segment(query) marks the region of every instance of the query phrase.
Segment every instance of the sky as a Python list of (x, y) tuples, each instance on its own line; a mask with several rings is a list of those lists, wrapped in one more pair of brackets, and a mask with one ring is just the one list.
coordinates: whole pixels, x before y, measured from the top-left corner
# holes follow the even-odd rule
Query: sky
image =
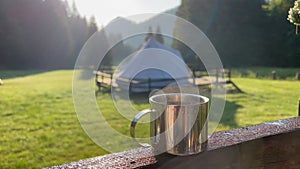
[(87, 16), (87, 18), (94, 15), (98, 24), (104, 26), (108, 23), (115, 18), (119, 16), (123, 17), (130, 16), (138, 14), (147, 13), (157, 13), (162, 12), (175, 7), (180, 6), (181, 0), (67, 0), (71, 6), (74, 1), (75, 1), (78, 11), (83, 15)]

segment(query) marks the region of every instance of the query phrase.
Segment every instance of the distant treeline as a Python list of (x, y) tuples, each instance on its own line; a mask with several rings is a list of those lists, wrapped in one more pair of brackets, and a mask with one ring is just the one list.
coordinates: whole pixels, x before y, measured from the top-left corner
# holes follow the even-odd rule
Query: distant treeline
[[(217, 50), (224, 65), (228, 67), (245, 66), (269, 66), (292, 67), (300, 67), (300, 36), (295, 34), (295, 27), (287, 21), (288, 9), (293, 6), (294, 0), (225, 0), (183, 0), (181, 5), (178, 10), (177, 15), (188, 20), (197, 26), (208, 36)], [(195, 59), (195, 54), (182, 44), (175, 42), (173, 46), (180, 49), (188, 63), (198, 63)], [(175, 29), (175, 33), (185, 32), (178, 25)]]
[(73, 67), (79, 52), (85, 42), (98, 29), (93, 17), (87, 20), (86, 18), (80, 16), (76, 8), (75, 4), (69, 5), (66, 1), (56, 0), (0, 0), (0, 65), (0, 69), (52, 69), (71, 68)]
[[(300, 63), (300, 35), (295, 35), (295, 27), (287, 21), (288, 9), (293, 6), (294, 0), (182, 0), (182, 5), (178, 8), (177, 15), (190, 21), (202, 30), (208, 37), (216, 48), (225, 67), (262, 66), (299, 67)], [(57, 0), (0, 0), (0, 69), (64, 69), (73, 68), (78, 55), (82, 47), (86, 41), (92, 34), (98, 30), (94, 17), (87, 19), (79, 15), (75, 4), (68, 4), (67, 1)], [(108, 52), (101, 65), (107, 66), (114, 65), (120, 62), (124, 57), (133, 52), (132, 47), (121, 42)], [(190, 67), (199, 67), (201, 63), (190, 49), (183, 44), (175, 41), (172, 46), (180, 50), (185, 60)], [(108, 35), (102, 29), (100, 35), (105, 37), (107, 42), (101, 42), (102, 49), (108, 45), (110, 40), (122, 35)], [(174, 32), (176, 35), (186, 31), (176, 25)], [(87, 66), (91, 64), (86, 62)]]

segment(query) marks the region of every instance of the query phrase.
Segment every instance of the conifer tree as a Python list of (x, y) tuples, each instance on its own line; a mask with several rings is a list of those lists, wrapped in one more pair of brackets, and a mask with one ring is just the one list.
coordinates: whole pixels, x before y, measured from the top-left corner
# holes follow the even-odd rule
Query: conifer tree
[(158, 26), (156, 30), (155, 37), (156, 40), (163, 44), (164, 42), (163, 35), (162, 37), (160, 26)]
[(149, 26), (147, 36), (145, 37), (145, 41), (148, 41), (152, 36), (153, 38), (153, 31), (151, 26)]

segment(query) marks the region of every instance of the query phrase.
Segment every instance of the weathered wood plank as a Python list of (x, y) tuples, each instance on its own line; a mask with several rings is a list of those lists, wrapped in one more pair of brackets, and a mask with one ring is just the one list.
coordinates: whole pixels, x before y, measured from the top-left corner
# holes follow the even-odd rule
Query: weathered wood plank
[(208, 150), (197, 155), (182, 157), (175, 156), (167, 154), (163, 154), (158, 156), (154, 156), (150, 148), (141, 148), (132, 150), (79, 161), (52, 167), (49, 168), (135, 168), (159, 168), (163, 169), (172, 168), (179, 168), (190, 169), (194, 168), (217, 169), (224, 169), (228, 168), (239, 169), (258, 169), (262, 168), (267, 169), (282, 169), (280, 168), (293, 169), (300, 168), (300, 117), (282, 120), (281, 120), (232, 130), (214, 133), (209, 139), (208, 146)]
[(159, 160), (158, 156), (158, 164), (154, 168), (166, 169), (171, 168), (178, 169), (182, 168), (187, 169), (199, 168), (208, 169), (253, 169), (258, 169), (262, 168), (267, 169), (281, 169), (286, 168), (284, 169), (294, 168), (292, 169), (300, 168), (300, 146), (299, 142), (300, 136), (300, 130), (297, 130), (286, 133), (283, 133), (276, 135), (261, 138), (226, 147), (221, 148), (205, 152), (194, 156), (182, 157), (170, 157), (169, 159)]

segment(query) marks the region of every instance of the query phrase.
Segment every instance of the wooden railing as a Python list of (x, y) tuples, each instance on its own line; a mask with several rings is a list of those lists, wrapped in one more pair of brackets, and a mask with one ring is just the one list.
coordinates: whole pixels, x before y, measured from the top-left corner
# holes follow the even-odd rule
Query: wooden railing
[(296, 169), (300, 168), (300, 117), (264, 123), (253, 126), (246, 127), (225, 131), (215, 133), (209, 138), (207, 151), (195, 155), (183, 157), (175, 156), (167, 154), (163, 154), (156, 156), (153, 155), (151, 148), (140, 148), (128, 151), (77, 161), (57, 166), (48, 167), (52, 169), (63, 168), (144, 168), (154, 168), (167, 169), (171, 168), (178, 169), (182, 168), (187, 169), (201, 168), (206, 169), (259, 169), (281, 169), (283, 168)]
[[(230, 69), (216, 69), (214, 72), (214, 79), (209, 79), (203, 80), (203, 77), (209, 77), (206, 71), (197, 70), (193, 70), (193, 78), (185, 77), (173, 79), (174, 78), (156, 79), (136, 79), (132, 80), (123, 78), (118, 78), (114, 80), (116, 81), (120, 81), (129, 84), (129, 93), (130, 93), (135, 90), (132, 89), (134, 88), (138, 90), (140, 89), (148, 92), (150, 92), (154, 89), (159, 89), (163, 86), (156, 84), (158, 83), (172, 83), (178, 81), (187, 80), (185, 81), (190, 81), (195, 85), (200, 86), (204, 86), (214, 84), (218, 85), (219, 84), (231, 84), (235, 87), (238, 92), (242, 92), (242, 91), (231, 79), (231, 73)], [(103, 88), (111, 86), (117, 87), (117, 85), (113, 80), (113, 75), (108, 73), (106, 73), (99, 71), (95, 71), (96, 77), (96, 83), (100, 91)]]

